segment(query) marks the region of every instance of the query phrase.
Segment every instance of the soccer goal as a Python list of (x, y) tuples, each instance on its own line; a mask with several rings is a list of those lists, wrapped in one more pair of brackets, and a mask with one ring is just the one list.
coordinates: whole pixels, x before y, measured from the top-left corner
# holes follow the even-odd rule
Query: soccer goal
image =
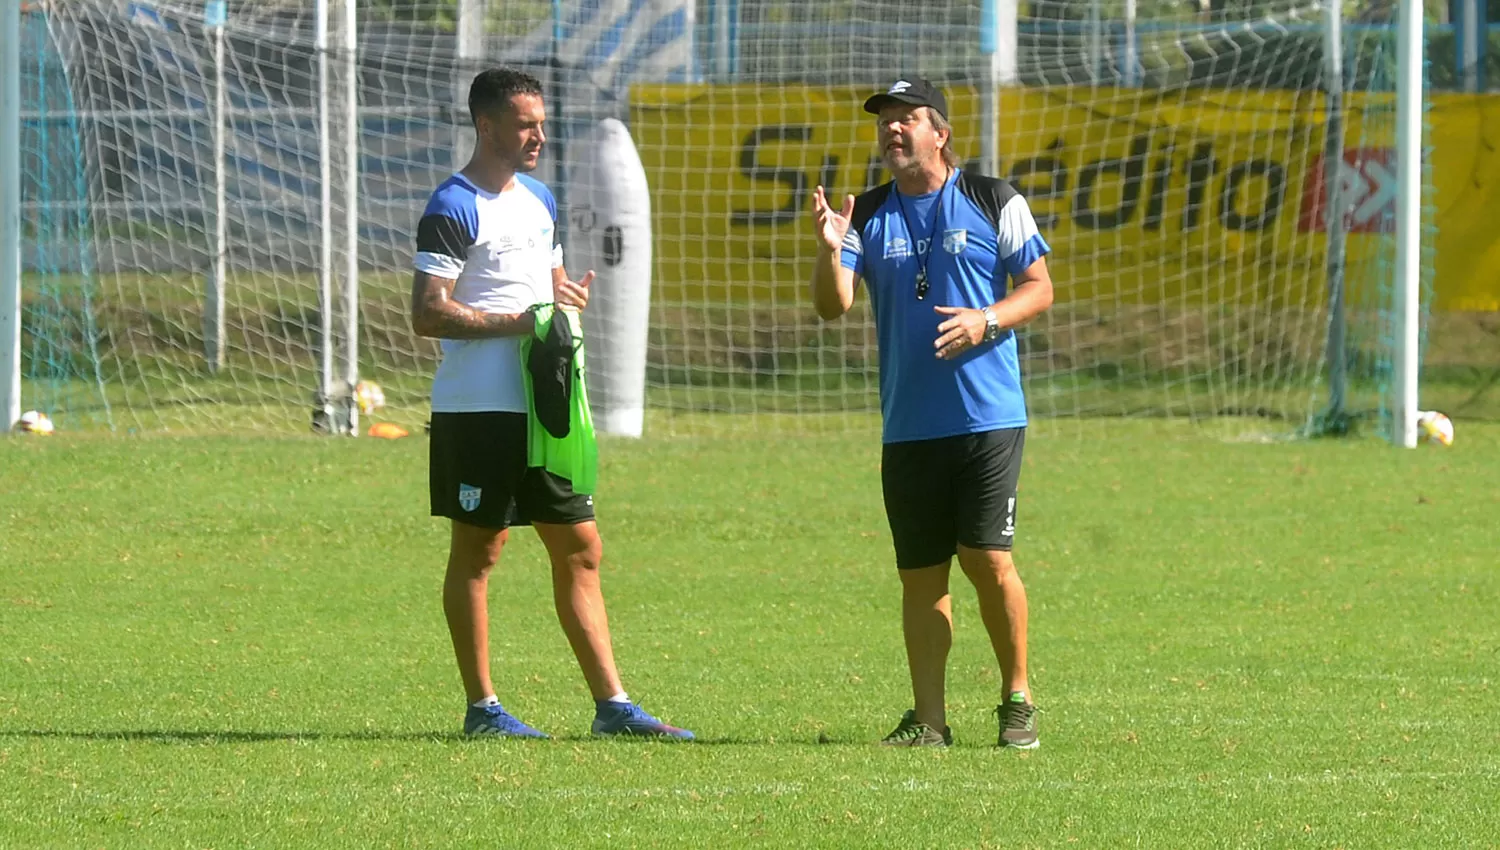
[[(616, 370), (590, 384), (617, 433), (732, 427), (794, 431), (869, 427), (879, 408), (873, 322), (865, 304), (834, 324), (817, 320), (804, 293), (813, 246), (807, 221), (813, 185), (851, 194), (885, 181), (862, 98), (902, 74), (922, 74), (946, 89), (964, 167), (1008, 178), (1026, 195), (1051, 246), (1057, 304), (1019, 336), (1029, 404), (1037, 421), (1130, 416), (1235, 420), (1249, 432), (1284, 435), (1337, 431), (1367, 420), (1398, 442), (1412, 442), (1423, 324), (1436, 265), (1420, 7), (1404, 2), (1401, 22), (1343, 21), (1340, 7), (1296, 0), (1196, 6), (1104, 2), (696, 0), (447, 0), (82, 0), (3, 3), (0, 143), (0, 335), (7, 422), (26, 409), (45, 410), (63, 430), (360, 433), (371, 417), (419, 429), (438, 347), (410, 333), (406, 316), (415, 225), (429, 192), (469, 156), (466, 85), (477, 69), (502, 62), (532, 70), (548, 89), (550, 146), (540, 176), (556, 189), (570, 271), (609, 272), (589, 327), (590, 365)], [(380, 386), (385, 406), (360, 411), (360, 381)]]

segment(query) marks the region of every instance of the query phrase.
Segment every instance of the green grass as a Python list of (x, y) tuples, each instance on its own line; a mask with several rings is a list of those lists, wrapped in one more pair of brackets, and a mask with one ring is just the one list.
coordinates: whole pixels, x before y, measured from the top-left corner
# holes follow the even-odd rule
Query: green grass
[(623, 674), (631, 695), (704, 739), (692, 746), (587, 740), (592, 706), (551, 612), (544, 554), (529, 532), (514, 536), (491, 592), (497, 684), (509, 707), (560, 738), (540, 743), (465, 741), (456, 736), (463, 703), (438, 603), (446, 529), (425, 515), (425, 441), (62, 436), (0, 442), (0, 847), (732, 847), (1499, 847), (1500, 735), (1494, 724), (1500, 631), (1495, 519), (1500, 510), (1500, 426), (1461, 423), (1455, 448), (1398, 451), (1373, 440), (1231, 443), (1179, 423), (1109, 422), (1043, 429), (1028, 446), (1016, 554), (1031, 595), (1033, 682), (1042, 714), (1043, 748), (1027, 755), (993, 750), (997, 678), (970, 589), (955, 581), (957, 637), (950, 667), (949, 714), (959, 746), (947, 752), (889, 752), (871, 745), (909, 704), (890, 545), (880, 504), (877, 442), (871, 433), (606, 442), (599, 509), (606, 545), (605, 588)]

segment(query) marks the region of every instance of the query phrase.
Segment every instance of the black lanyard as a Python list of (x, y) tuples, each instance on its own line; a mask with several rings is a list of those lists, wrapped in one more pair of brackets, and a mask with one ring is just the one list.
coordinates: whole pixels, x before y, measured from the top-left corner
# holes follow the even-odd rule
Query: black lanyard
[(934, 215), (934, 221), (928, 239), (928, 251), (925, 257), (916, 250), (920, 244), (916, 239), (916, 233), (910, 222), (899, 188), (893, 187), (896, 193), (903, 220), (909, 235), (913, 240), (913, 252), (917, 259), (918, 267), (916, 278), (916, 299), (924, 300), (929, 288), (927, 265), (936, 246), (932, 243), (939, 228), (939, 222), (943, 212), (943, 200), (952, 174), (951, 170), (945, 169), (945, 177), (937, 199), (937, 209)]

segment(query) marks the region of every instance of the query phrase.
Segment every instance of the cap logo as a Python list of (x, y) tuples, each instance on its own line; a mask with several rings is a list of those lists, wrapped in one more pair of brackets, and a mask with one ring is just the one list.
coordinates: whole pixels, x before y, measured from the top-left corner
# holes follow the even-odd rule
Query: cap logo
[(887, 94), (897, 94), (905, 92), (912, 85), (908, 81), (900, 80), (893, 84)]

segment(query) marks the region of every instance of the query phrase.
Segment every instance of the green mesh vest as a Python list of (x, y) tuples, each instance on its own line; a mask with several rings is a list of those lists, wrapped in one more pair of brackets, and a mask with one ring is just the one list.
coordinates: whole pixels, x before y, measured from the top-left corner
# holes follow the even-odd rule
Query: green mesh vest
[(575, 493), (591, 495), (596, 491), (598, 461), (597, 441), (586, 391), (583, 329), (578, 311), (557, 309), (551, 303), (532, 306), (535, 320), (533, 333), (522, 338), (520, 356), (527, 397), (528, 429), (528, 466), (541, 468), (570, 481)]

